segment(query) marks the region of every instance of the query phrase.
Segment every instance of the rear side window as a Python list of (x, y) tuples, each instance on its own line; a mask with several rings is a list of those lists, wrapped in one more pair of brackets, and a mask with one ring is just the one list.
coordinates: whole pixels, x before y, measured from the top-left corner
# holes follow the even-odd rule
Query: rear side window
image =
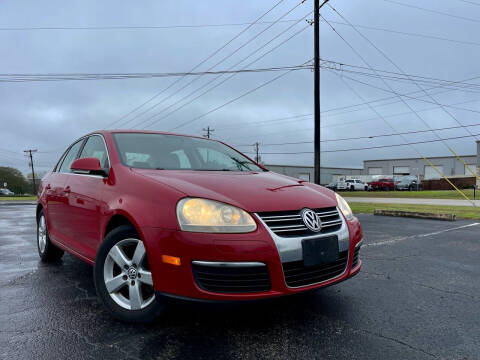
[(83, 140), (79, 141), (73, 145), (65, 156), (61, 166), (60, 165), (59, 172), (64, 173), (70, 173), (72, 172), (70, 168), (71, 165), (76, 158), (83, 142)]
[(98, 135), (94, 135), (89, 137), (83, 149), (79, 158), (83, 158), (92, 157), (97, 158), (100, 162), (102, 168), (107, 169), (109, 168), (108, 156), (104, 141), (102, 137)]

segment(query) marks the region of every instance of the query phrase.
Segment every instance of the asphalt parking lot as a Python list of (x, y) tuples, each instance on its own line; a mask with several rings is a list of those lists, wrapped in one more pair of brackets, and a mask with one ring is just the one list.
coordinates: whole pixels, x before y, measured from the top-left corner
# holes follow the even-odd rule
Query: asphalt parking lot
[(480, 223), (468, 221), (446, 222), (358, 215), (364, 227), (365, 243), (360, 255), (365, 264), (359, 275), (343, 283), (304, 295), (241, 305), (223, 305), (173, 304), (162, 318), (150, 325), (128, 325), (113, 320), (97, 300), (92, 279), (92, 268), (70, 255), (65, 255), (61, 263), (45, 265), (39, 262), (35, 242), (34, 206), (0, 206), (0, 358), (23, 359), (81, 359), (94, 358), (167, 359), (171, 358), (192, 359), (251, 359), (264, 358), (287, 359), (480, 359)]

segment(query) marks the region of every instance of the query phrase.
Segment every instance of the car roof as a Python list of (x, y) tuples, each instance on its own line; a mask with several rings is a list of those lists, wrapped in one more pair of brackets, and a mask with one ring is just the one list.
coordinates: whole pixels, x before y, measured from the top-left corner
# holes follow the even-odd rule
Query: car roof
[(165, 135), (182, 136), (187, 137), (198, 138), (206, 140), (218, 141), (219, 140), (209, 139), (201, 136), (195, 135), (186, 134), (170, 132), (162, 131), (146, 130), (124, 129), (102, 129), (104, 130), (100, 130), (92, 132), (86, 135), (87, 136), (93, 134), (104, 134), (127, 133), (150, 134), (158, 134)]

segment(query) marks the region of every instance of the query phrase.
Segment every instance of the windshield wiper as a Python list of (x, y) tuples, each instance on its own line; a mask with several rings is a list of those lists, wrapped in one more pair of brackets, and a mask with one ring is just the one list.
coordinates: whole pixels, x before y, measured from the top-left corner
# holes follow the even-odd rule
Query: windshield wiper
[(193, 169), (191, 170), (198, 171), (237, 171), (235, 170), (225, 168), (221, 169)]

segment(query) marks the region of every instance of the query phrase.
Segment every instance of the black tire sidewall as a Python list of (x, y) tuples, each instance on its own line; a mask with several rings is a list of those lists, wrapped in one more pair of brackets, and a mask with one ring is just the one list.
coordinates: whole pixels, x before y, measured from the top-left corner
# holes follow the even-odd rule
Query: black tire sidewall
[(120, 241), (129, 238), (141, 239), (134, 227), (130, 225), (123, 225), (111, 231), (104, 239), (97, 252), (94, 268), (94, 281), (97, 294), (103, 303), (114, 317), (124, 322), (143, 323), (151, 322), (160, 315), (165, 305), (156, 298), (150, 305), (143, 309), (139, 310), (127, 310), (118, 305), (110, 296), (106, 288), (104, 280), (104, 266), (107, 255), (111, 248)]
[[(44, 262), (59, 260), (63, 255), (64, 251), (53, 244), (51, 242), (48, 231), (47, 221), (43, 209), (38, 213), (37, 224), (36, 239), (37, 249), (40, 259)], [(40, 249), (39, 238), (39, 229), (40, 219), (42, 216), (45, 218), (46, 234), (46, 242), (44, 252), (43, 250), (43, 254)]]

